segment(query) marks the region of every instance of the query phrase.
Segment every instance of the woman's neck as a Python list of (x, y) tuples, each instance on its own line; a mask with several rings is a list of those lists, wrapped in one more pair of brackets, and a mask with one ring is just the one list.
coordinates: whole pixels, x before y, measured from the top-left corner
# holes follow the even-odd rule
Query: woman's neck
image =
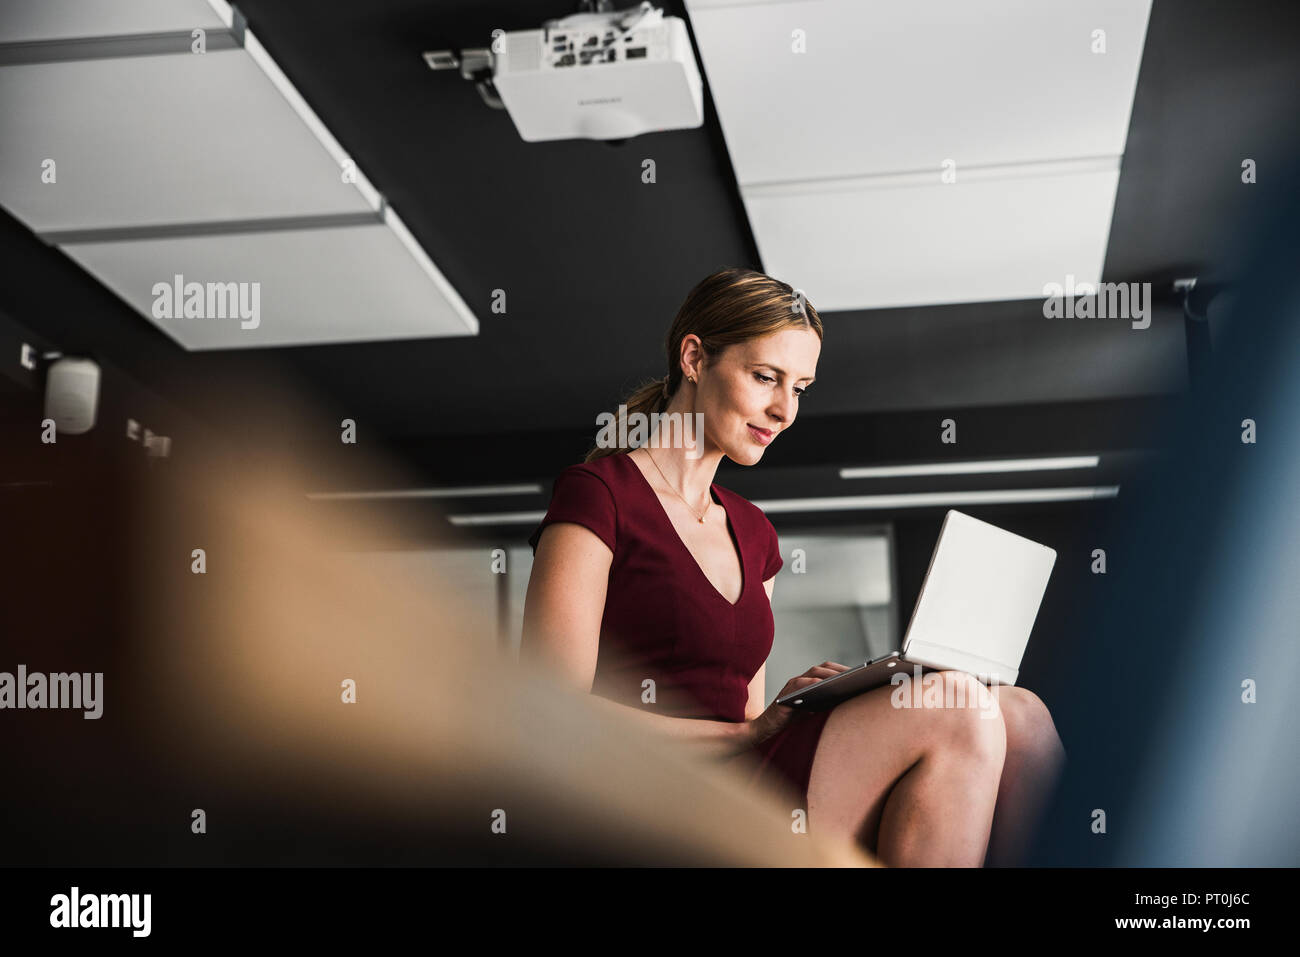
[(710, 489), (722, 456), (721, 451), (704, 452), (697, 458), (690, 458), (687, 449), (649, 445), (635, 449), (636, 456), (648, 458), (648, 471), (652, 475), (668, 482), (671, 488), (696, 507), (705, 507), (712, 504)]

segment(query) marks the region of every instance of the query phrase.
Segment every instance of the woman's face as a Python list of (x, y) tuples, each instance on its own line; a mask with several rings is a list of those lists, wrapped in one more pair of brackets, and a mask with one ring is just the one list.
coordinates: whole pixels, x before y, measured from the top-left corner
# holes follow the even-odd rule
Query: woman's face
[(707, 436), (728, 457), (741, 465), (754, 465), (761, 459), (765, 447), (793, 424), (798, 412), (799, 394), (813, 381), (822, 341), (811, 329), (791, 328), (727, 348), (718, 359), (698, 375), (696, 410), (704, 414), (703, 420)]

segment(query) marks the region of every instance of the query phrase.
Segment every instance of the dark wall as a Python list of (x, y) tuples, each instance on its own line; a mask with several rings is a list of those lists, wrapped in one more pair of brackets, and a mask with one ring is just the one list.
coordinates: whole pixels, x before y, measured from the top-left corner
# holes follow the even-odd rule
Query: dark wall
[[(963, 507), (959, 510), (1057, 550), (1057, 558), (1022, 663), (1017, 684), (1035, 692), (1052, 709), (1070, 683), (1070, 663), (1087, 653), (1086, 636), (1078, 635), (1073, 625), (1081, 605), (1110, 600), (1110, 584), (1117, 570), (1110, 528), (1118, 499), (1039, 506)], [(901, 628), (905, 628), (916, 602), (942, 525), (944, 511), (935, 510), (926, 515), (899, 519), (895, 524)], [(1067, 750), (1077, 732), (1074, 716), (1057, 708), (1054, 717)], [(1097, 547), (1107, 550), (1107, 574), (1092, 573), (1092, 553)], [(1121, 488), (1120, 496), (1136, 494), (1131, 487)]]

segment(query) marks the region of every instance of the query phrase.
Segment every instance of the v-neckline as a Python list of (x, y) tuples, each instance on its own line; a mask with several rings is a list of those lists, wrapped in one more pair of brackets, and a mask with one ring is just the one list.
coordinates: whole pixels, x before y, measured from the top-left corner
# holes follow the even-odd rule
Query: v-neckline
[(699, 575), (719, 599), (730, 607), (735, 608), (744, 600), (748, 587), (748, 576), (745, 569), (744, 552), (739, 541), (739, 537), (728, 508), (720, 495), (715, 497), (716, 484), (710, 483), (710, 496), (723, 508), (730, 538), (736, 551), (742, 579), (741, 590), (735, 602), (728, 601), (709, 578), (689, 548), (681, 537), (653, 487), (636, 462), (630, 459), (630, 453), (622, 453), (627, 459), (627, 464), (639, 477), (644, 487), (653, 500), (669, 530), (696, 569)]

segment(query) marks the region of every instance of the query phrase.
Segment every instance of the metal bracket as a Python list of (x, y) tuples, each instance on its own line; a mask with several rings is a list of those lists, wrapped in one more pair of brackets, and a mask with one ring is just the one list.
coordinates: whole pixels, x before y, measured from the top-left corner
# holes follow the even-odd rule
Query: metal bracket
[(427, 51), (421, 55), (430, 69), (435, 70), (454, 69), (460, 67), (460, 57), (454, 50), (439, 50), (437, 51)]
[(474, 83), (483, 101), (492, 109), (506, 109), (493, 83), (494, 69), (493, 55), (490, 48), (469, 48), (459, 51), (452, 49), (426, 51), (422, 55), (425, 62), (431, 70), (446, 70), (458, 68), (463, 79)]

